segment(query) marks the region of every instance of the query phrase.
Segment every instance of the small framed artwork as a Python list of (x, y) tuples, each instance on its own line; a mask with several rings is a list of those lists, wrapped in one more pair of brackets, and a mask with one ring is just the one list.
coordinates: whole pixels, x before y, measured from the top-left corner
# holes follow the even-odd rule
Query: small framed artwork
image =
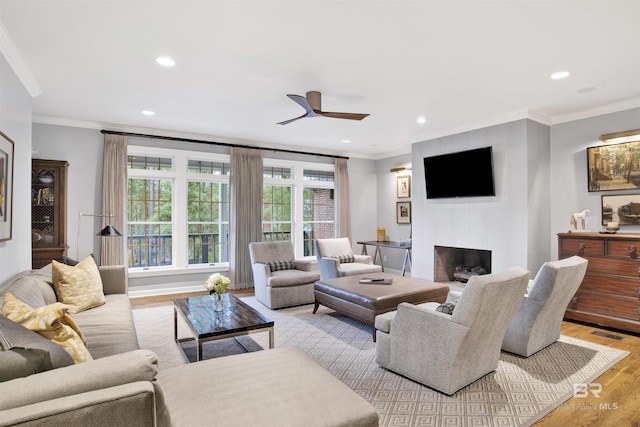
[(13, 196), (13, 177), (14, 155), (14, 142), (6, 135), (0, 131), (0, 242), (11, 240), (12, 236), (12, 218)]
[(411, 224), (411, 202), (396, 202), (396, 220), (398, 224)]
[(613, 222), (613, 226), (632, 225), (640, 225), (640, 194), (625, 194), (623, 195), (605, 195), (601, 196), (602, 200), (602, 226), (608, 226)]
[(407, 198), (411, 196), (411, 175), (406, 175), (404, 176), (397, 176), (397, 198)]
[(640, 189), (640, 164), (638, 160), (640, 157), (640, 141), (629, 142), (597, 146), (587, 148), (588, 180), (588, 192), (601, 191), (628, 190), (636, 190)]

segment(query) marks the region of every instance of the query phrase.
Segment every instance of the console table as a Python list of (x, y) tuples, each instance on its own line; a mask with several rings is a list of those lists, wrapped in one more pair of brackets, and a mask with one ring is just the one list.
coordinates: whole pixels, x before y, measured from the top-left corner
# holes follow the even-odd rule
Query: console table
[(410, 269), (412, 267), (411, 262), (411, 243), (402, 244), (394, 242), (388, 241), (358, 241), (357, 243), (362, 245), (362, 255), (368, 255), (367, 250), (367, 246), (375, 246), (375, 251), (373, 259), (373, 263), (375, 264), (377, 259), (379, 258), (382, 271), (384, 271), (383, 259), (379, 249), (382, 247), (397, 249), (401, 249), (405, 250), (405, 254), (403, 262), (402, 272), (402, 276), (404, 276), (406, 271), (407, 265)]
[(558, 254), (561, 259), (576, 255), (588, 260), (587, 272), (578, 290), (566, 309), (565, 318), (640, 333), (640, 234), (607, 234), (579, 232), (577, 233), (558, 233)]

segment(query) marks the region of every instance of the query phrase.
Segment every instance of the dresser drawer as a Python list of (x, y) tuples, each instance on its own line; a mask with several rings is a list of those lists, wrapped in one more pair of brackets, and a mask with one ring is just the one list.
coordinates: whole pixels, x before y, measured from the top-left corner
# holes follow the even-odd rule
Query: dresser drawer
[(629, 299), (591, 292), (578, 291), (569, 304), (568, 309), (614, 317), (623, 318), (636, 321), (640, 321), (640, 301), (636, 299)]
[(640, 278), (640, 260), (612, 258), (592, 257), (588, 257), (587, 274), (594, 273), (611, 275), (624, 276), (634, 278)]
[(605, 242), (602, 240), (596, 240), (580, 238), (562, 238), (560, 245), (561, 252), (567, 255), (605, 255)]
[(587, 274), (584, 278), (580, 287), (580, 291), (588, 291), (597, 292), (605, 294), (616, 295), (629, 298), (634, 298), (640, 300), (640, 279), (620, 277), (602, 276)]
[(640, 251), (640, 242), (636, 241), (631, 241), (622, 240), (618, 241), (608, 241), (607, 246), (607, 253), (609, 256), (624, 257), (628, 258), (637, 259)]

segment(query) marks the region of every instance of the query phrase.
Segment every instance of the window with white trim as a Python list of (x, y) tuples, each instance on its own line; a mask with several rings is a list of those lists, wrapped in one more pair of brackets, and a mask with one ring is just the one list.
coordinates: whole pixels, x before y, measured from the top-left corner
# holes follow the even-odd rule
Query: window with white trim
[(330, 164), (319, 164), (285, 161), (265, 158), (263, 170), (263, 241), (290, 240), (294, 242), (294, 249), (297, 257), (314, 256), (313, 240), (317, 238), (331, 238), (335, 236), (334, 181), (334, 166)]
[(128, 268), (150, 270), (169, 267), (182, 268), (227, 264), (229, 257), (229, 156), (176, 150), (129, 146), (128, 167), (128, 219), (127, 228)]

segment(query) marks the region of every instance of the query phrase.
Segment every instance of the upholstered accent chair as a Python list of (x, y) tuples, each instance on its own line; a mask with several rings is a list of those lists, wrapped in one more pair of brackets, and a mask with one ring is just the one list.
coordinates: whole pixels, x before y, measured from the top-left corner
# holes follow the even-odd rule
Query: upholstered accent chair
[(312, 262), (304, 260), (296, 260), (291, 241), (277, 241), (273, 242), (253, 242), (249, 244), (249, 249), (254, 281), (255, 298), (269, 308), (274, 309), (291, 306), (314, 303), (314, 283), (321, 278), (318, 272), (312, 270)]
[(519, 308), (511, 320), (503, 340), (502, 349), (508, 352), (528, 357), (558, 340), (560, 336), (561, 323), (566, 309), (571, 299), (578, 289), (585, 275), (588, 261), (578, 255), (557, 261), (546, 262), (539, 270), (535, 277), (530, 283), (529, 289)]
[(523, 299), (529, 280), (529, 272), (517, 266), (494, 274), (471, 276), (451, 315), (438, 311), (439, 303), (427, 303), (416, 305), (405, 303), (399, 304), (397, 310), (379, 315), (375, 318), (376, 338), (376, 360), (381, 366), (446, 394), (450, 395), (496, 369), (498, 365), (503, 337), (510, 320)]
[(382, 272), (382, 267), (373, 263), (371, 256), (367, 255), (357, 255), (353, 254), (352, 247), (349, 238), (337, 238), (315, 239), (314, 244), (320, 272), (321, 280), (354, 275), (361, 274), (377, 273)]

